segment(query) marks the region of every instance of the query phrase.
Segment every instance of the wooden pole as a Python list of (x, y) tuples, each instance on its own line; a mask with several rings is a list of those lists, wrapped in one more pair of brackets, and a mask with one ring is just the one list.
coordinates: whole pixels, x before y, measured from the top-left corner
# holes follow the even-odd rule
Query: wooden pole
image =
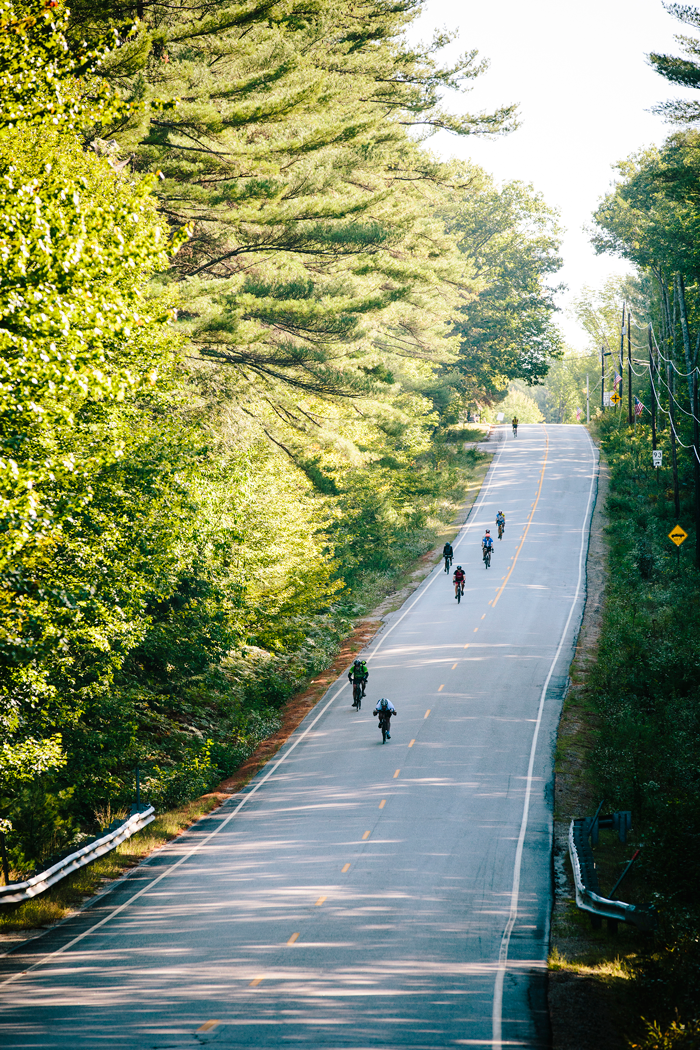
[(636, 414), (633, 415), (632, 373), (631, 356), (631, 315), (628, 309), (627, 316), (627, 351), (628, 373), (628, 425), (636, 424)]
[(589, 387), (589, 376), (587, 373), (586, 380), (586, 408), (587, 424), (590, 423), (590, 410)]
[(622, 315), (622, 319), (620, 341), (619, 364), (619, 373), (620, 379), (618, 393), (621, 399), (619, 403), (620, 407), (621, 407), (623, 395), (623, 378), (624, 344), (625, 330), (626, 304), (623, 302)]
[(696, 540), (696, 566), (700, 569), (700, 448), (700, 425), (697, 420), (700, 416), (698, 390), (698, 377), (697, 371), (693, 373), (692, 382), (693, 397), (692, 401), (693, 411), (693, 454), (695, 510)]
[(650, 385), (651, 399), (651, 414), (652, 436), (652, 447), (655, 451), (657, 447), (656, 420), (656, 382), (654, 360), (653, 356), (652, 335), (651, 325), (649, 323), (648, 328), (649, 362)]
[(670, 364), (667, 364), (667, 379), (669, 391), (669, 417), (671, 433), (671, 445), (673, 474), (674, 494), (674, 504), (676, 520), (680, 520), (680, 503), (677, 458), (677, 449), (675, 433), (675, 423), (673, 407), (673, 374)]
[(604, 347), (601, 347), (601, 411), (604, 411), (604, 369), (604, 364), (605, 352)]

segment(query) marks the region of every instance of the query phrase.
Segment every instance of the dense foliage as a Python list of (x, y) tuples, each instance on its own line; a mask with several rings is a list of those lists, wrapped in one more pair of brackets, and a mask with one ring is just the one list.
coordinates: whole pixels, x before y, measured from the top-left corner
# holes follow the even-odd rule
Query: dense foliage
[[(497, 191), (482, 172), (460, 164), (439, 165), (420, 141), (422, 131), (445, 126), (457, 134), (499, 134), (514, 124), (513, 110), (455, 117), (440, 102), (444, 91), (461, 90), (484, 67), (474, 52), (443, 68), (435, 57), (447, 38), (411, 48), (403, 32), (420, 11), (417, 3), (346, 2), (140, 5), (143, 18), (131, 27), (130, 10), (97, 3), (70, 13), (54, 0), (0, 6), (0, 90), (5, 118), (0, 129), (0, 481), (2, 502), (0, 540), (0, 812), (15, 873), (27, 870), (131, 804), (137, 762), (144, 796), (162, 808), (192, 797), (231, 772), (278, 723), (280, 706), (313, 672), (326, 665), (353, 619), (393, 587), (412, 558), (428, 550), (461, 503), (479, 454), (464, 452), (462, 423), (468, 403), (543, 365), (558, 348), (543, 282), (558, 264), (556, 224), (538, 197), (520, 186)], [(508, 310), (529, 320), (502, 352), (487, 350), (507, 278), (492, 262), (500, 250), (513, 274), (518, 250), (528, 261), (521, 288), (508, 296)], [(499, 222), (490, 265), (479, 270), (472, 216), (486, 196)], [(466, 346), (465, 312), (482, 304), (493, 320)], [(524, 331), (542, 332), (534, 357)], [(499, 364), (476, 363), (482, 353)]]
[(639, 869), (658, 909), (659, 929), (639, 962), (636, 975), (645, 1018), (655, 1018), (663, 1028), (673, 1020), (693, 1020), (700, 1005), (700, 903), (695, 872), (700, 861), (700, 780), (697, 761), (697, 742), (700, 735), (700, 572), (693, 566), (692, 467), (686, 459), (681, 465), (682, 524), (691, 535), (678, 554), (667, 535), (675, 523), (668, 428), (660, 435), (659, 445), (664, 455), (664, 467), (657, 473), (651, 467), (651, 427), (639, 425), (631, 432), (610, 413), (596, 424), (611, 475), (608, 503), (610, 562), (601, 642), (589, 688), (601, 728), (593, 769), (601, 792), (613, 808), (631, 809), (643, 843)]

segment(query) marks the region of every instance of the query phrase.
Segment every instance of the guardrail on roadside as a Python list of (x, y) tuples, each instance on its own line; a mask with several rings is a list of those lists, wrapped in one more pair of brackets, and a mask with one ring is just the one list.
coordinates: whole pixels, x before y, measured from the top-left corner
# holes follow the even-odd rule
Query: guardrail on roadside
[(592, 850), (589, 844), (591, 822), (584, 819), (575, 819), (571, 821), (569, 832), (569, 853), (573, 871), (577, 906), (591, 914), (594, 925), (600, 926), (603, 917), (607, 919), (609, 930), (614, 931), (617, 927), (617, 922), (621, 921), (632, 924), (645, 931), (651, 931), (655, 925), (655, 915), (653, 907), (649, 905), (633, 905), (617, 900), (605, 898), (601, 895)]
[(31, 877), (24, 881), (0, 886), (0, 904), (16, 903), (30, 899), (44, 891), (68, 875), (107, 853), (156, 819), (153, 805), (144, 809), (133, 813), (116, 827), (61, 860), (46, 870)]

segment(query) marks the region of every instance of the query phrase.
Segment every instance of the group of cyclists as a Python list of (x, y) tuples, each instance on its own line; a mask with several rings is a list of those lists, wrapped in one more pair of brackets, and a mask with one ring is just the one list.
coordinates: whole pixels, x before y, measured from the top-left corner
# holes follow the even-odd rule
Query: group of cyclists
[[(482, 556), (486, 568), (490, 567), (490, 562), (494, 547), (491, 532), (487, 528), (481, 542)], [(453, 574), (453, 583), (455, 590), (455, 596), (458, 602), (464, 593), (465, 575), (462, 565), (458, 565)], [(443, 548), (443, 555), (446, 574), (450, 570), (454, 555), (452, 545), (447, 541)], [(503, 537), (506, 520), (503, 511), (499, 510), (496, 519), (499, 541)]]
[[(350, 669), (348, 678), (353, 688), (353, 707), (359, 711), (361, 707), (361, 700), (365, 695), (369, 674), (365, 659), (357, 658)], [(382, 732), (383, 742), (391, 738), (390, 725), (392, 716), (397, 714), (395, 707), (387, 698), (380, 698), (372, 714), (379, 719), (379, 726)], [(458, 565), (453, 574), (453, 583), (455, 590), (455, 598), (459, 602), (464, 593), (466, 575), (462, 567)], [(481, 542), (483, 560), (488, 569), (494, 545), (490, 530), (486, 529)], [(442, 549), (446, 574), (450, 570), (454, 555), (452, 545), (447, 541)], [(499, 541), (503, 537), (506, 521), (503, 511), (499, 510), (496, 519)], [(514, 429), (518, 421), (514, 420)]]

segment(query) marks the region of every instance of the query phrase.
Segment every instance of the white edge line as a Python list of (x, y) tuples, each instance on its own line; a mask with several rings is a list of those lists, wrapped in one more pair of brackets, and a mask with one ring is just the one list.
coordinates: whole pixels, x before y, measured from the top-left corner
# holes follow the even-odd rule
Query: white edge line
[(581, 529), (581, 538), (577, 587), (561, 637), (542, 689), (530, 752), (521, 825), (516, 849), (509, 915), (502, 938), (494, 989), (491, 1049), (498, 1050), (510, 1044), (502, 1040), (502, 1013), (504, 981), (508, 958), (509, 941), (518, 914), (519, 891), (524, 843), (528, 822), (535, 756), (546, 694), (554, 670), (562, 650), (579, 596), (582, 582), (584, 560), (583, 556), (594, 483), (597, 477), (595, 446), (588, 433), (592, 457), (592, 472), (587, 505)]
[[(305, 729), (292, 743), (266, 773), (244, 797), (226, 819), (187, 853), (144, 887), (98, 922), (49, 955), (44, 956), (32, 965), (0, 982), (1, 987), (16, 980), (68, 950), (84, 938), (110, 921), (144, 894), (150, 890), (198, 851), (224, 828), (239, 812), (251, 796), (272, 776), (279, 766), (321, 718), (348, 684), (344, 682)], [(469, 519), (484, 500), (490, 489), (506, 440), (502, 440), (496, 458), (490, 467), (487, 485), (482, 488), (478, 500), (470, 509), (467, 518), (461, 527), (456, 544), (464, 537), (460, 536), (469, 525)], [(427, 585), (420, 589), (415, 599), (389, 629), (379, 640), (373, 655), (386, 638), (408, 613), (426, 590), (438, 576), (437, 567)]]
[(215, 836), (234, 818), (249, 799), (273, 774), (290, 753), (304, 738), (346, 687), (347, 683), (343, 683), (313, 720), (285, 751), (283, 755), (274, 763), (268, 771), (243, 798), (236, 807), (213, 831), (194, 846), (189, 851), (152, 881), (98, 922), (49, 955), (44, 956), (32, 965), (0, 982), (0, 987), (11, 982), (28, 973), (40, 965), (45, 965), (52, 959), (66, 951), (115, 917), (145, 893), (147, 893), (163, 879), (169, 875), (204, 846)]

